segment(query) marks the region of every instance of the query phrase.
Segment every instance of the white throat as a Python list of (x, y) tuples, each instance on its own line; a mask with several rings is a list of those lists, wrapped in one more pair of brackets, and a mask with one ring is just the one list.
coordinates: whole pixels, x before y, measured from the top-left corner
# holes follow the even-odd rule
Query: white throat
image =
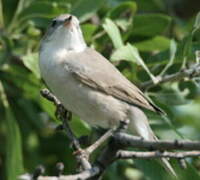
[(87, 46), (83, 38), (81, 30), (76, 28), (70, 29), (67, 33), (64, 28), (62, 29), (59, 30), (61, 31), (56, 32), (54, 36), (50, 39), (43, 42), (41, 47), (41, 51), (49, 49), (52, 49), (53, 51), (57, 51), (74, 52), (80, 52), (84, 51), (87, 47)]

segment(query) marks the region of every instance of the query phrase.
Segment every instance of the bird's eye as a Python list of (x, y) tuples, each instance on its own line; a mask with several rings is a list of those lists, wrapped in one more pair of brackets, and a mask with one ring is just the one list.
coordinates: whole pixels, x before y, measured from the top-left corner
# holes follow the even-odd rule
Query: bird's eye
[(51, 26), (54, 27), (55, 27), (57, 23), (56, 20), (53, 20)]

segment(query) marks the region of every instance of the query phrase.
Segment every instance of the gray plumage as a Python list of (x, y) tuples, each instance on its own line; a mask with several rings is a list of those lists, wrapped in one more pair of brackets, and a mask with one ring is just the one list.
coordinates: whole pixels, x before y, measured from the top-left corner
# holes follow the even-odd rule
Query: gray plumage
[[(79, 22), (77, 18), (68, 14), (66, 15), (62, 15), (55, 19), (52, 25), (41, 43), (40, 56), (40, 68), (42, 76), (48, 86), (66, 108), (93, 126), (101, 126), (105, 128), (109, 128), (118, 126), (120, 121), (127, 120), (131, 121), (128, 128), (130, 132), (139, 135), (148, 140), (157, 140), (149, 125), (147, 117), (142, 110), (143, 108), (160, 113), (161, 113), (161, 110), (150, 102), (139, 89), (123, 76), (109, 61), (96, 51), (87, 47), (84, 40), (79, 26)], [(174, 172), (169, 163), (165, 160), (163, 160), (169, 171)]]

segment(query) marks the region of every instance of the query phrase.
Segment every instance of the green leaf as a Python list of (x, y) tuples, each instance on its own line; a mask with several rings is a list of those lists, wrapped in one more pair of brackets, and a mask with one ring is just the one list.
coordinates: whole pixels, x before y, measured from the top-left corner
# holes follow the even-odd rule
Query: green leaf
[(16, 11), (18, 4), (18, 0), (1, 0), (1, 8), (3, 9), (4, 21), (5, 26), (7, 26), (11, 21)]
[(40, 74), (38, 62), (38, 53), (30, 53), (22, 57), (23, 62), (26, 67), (33, 72), (36, 77), (39, 78), (40, 78)]
[(199, 12), (196, 17), (194, 25), (194, 29), (196, 30), (200, 28), (200, 12)]
[(191, 102), (184, 97), (184, 92), (180, 92), (179, 90), (169, 89), (165, 89), (163, 90), (161, 91), (163, 92), (158, 92), (155, 94), (155, 98), (161, 102), (163, 104), (165, 104), (169, 106), (182, 105), (189, 103), (189, 102)]
[(105, 2), (105, 0), (81, 0), (77, 1), (72, 8), (71, 14), (72, 14), (78, 17), (81, 22), (85, 21), (92, 17), (98, 10), (99, 9), (100, 9)]
[(24, 19), (28, 17), (47, 17), (51, 18), (63, 13), (65, 13), (69, 11), (69, 4), (65, 3), (66, 4), (54, 2), (48, 1), (43, 1), (41, 2), (37, 1), (33, 1), (29, 6), (20, 13), (20, 17)]
[(116, 49), (122, 47), (123, 47), (123, 43), (120, 32), (118, 28), (113, 21), (107, 18), (106, 17), (105, 22), (103, 25), (104, 30), (105, 30), (111, 39), (113, 44)]
[(129, 47), (131, 46), (126, 45), (124, 46), (123, 46), (119, 48), (113, 52), (110, 59), (112, 60), (110, 61), (117, 61), (124, 60), (131, 61), (135, 63), (137, 63), (137, 61), (132, 55), (132, 48)]
[(4, 26), (4, 22), (3, 11), (3, 7), (2, 0), (0, 0), (0, 27), (3, 28)]
[[(159, 161), (154, 160), (150, 160), (151, 159), (147, 160), (134, 160), (134, 162), (139, 169), (143, 172), (146, 178), (144, 179), (155, 180), (164, 180), (166, 178), (166, 180), (169, 178), (169, 175), (164, 169), (158, 162)], [(164, 176), (168, 176), (166, 177), (164, 178)]]
[(175, 55), (177, 50), (177, 45), (175, 41), (176, 40), (171, 40), (170, 47), (170, 57), (169, 61), (165, 67), (160, 74), (160, 76), (164, 75), (165, 73), (169, 68), (170, 67), (173, 65), (175, 59)]
[(75, 135), (79, 137), (82, 136), (88, 135), (91, 131), (91, 129), (89, 125), (84, 121), (79, 119), (78, 117), (73, 115), (73, 118), (71, 122), (70, 120), (70, 126), (72, 129), (74, 133), (75, 131)]
[(2, 83), (0, 81), (0, 98), (2, 102), (5, 111), (5, 115), (6, 135), (6, 170), (7, 180), (15, 180), (21, 174), (23, 169), (22, 152), (22, 148), (20, 132), (19, 127), (10, 106), (5, 93)]
[(171, 21), (171, 19), (169, 16), (161, 14), (145, 14), (141, 15), (138, 15), (134, 17), (133, 22), (133, 29), (131, 29), (131, 33), (136, 35), (147, 36), (155, 36), (162, 33), (167, 30)]
[(107, 17), (113, 20), (117, 25), (119, 27), (124, 31), (128, 31), (127, 30), (132, 24), (133, 15), (136, 13), (137, 9), (137, 4), (134, 2), (130, 1), (126, 1), (121, 3), (120, 4), (112, 9), (108, 12)]
[(170, 45), (170, 40), (167, 38), (163, 36), (157, 36), (153, 37), (152, 39), (150, 39), (136, 43), (133, 44), (139, 49), (137, 50), (149, 52), (154, 51), (162, 51), (168, 49)]
[(149, 12), (158, 12), (165, 11), (166, 9), (166, 2), (162, 0), (147, 0), (149, 1), (145, 0), (135, 0), (135, 1), (137, 4), (140, 10), (143, 10), (141, 11), (146, 13)]
[(85, 24), (81, 26), (81, 28), (83, 32), (84, 40), (85, 38), (86, 42), (91, 42), (91, 41), (93, 38), (93, 36), (92, 36), (95, 31), (97, 28), (97, 26), (92, 24)]
[(123, 46), (115, 51), (112, 55), (111, 58), (112, 61), (126, 60), (129, 61), (136, 63), (142, 66), (143, 68), (148, 74), (155, 83), (157, 82), (157, 79), (156, 78), (150, 71), (143, 60), (140, 56), (138, 51), (136, 47), (135, 47), (130, 44), (126, 44), (128, 45)]
[(107, 15), (110, 19), (114, 19), (118, 18), (117, 19), (124, 14), (124, 10), (126, 9), (126, 13), (127, 12), (132, 15), (129, 16), (133, 16), (133, 14), (135, 14), (137, 10), (137, 4), (135, 2), (129, 1), (127, 1), (125, 2), (120, 3), (120, 4), (109, 11)]

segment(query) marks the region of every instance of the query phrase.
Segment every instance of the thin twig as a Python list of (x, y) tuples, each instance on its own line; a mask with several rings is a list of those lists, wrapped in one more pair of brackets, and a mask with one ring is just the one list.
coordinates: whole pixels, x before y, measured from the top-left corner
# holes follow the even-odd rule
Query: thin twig
[(184, 69), (176, 73), (168, 75), (166, 75), (162, 77), (161, 76), (159, 80), (156, 84), (151, 80), (143, 83), (141, 86), (142, 89), (148, 89), (159, 84), (160, 84), (168, 82), (177, 81), (183, 79), (187, 77), (192, 78), (200, 75), (200, 64), (196, 64), (187, 69)]
[(180, 159), (188, 157), (196, 157), (200, 156), (200, 151), (196, 151), (180, 152), (162, 152), (158, 151), (144, 152), (127, 151), (123, 150), (119, 150), (116, 155), (116, 158), (119, 159), (125, 159), (136, 158), (143, 159), (160, 158), (173, 158)]
[(114, 129), (110, 129), (102, 136), (93, 144), (85, 149), (85, 151), (89, 154), (91, 154), (93, 152), (100, 146), (109, 138), (113, 135)]

